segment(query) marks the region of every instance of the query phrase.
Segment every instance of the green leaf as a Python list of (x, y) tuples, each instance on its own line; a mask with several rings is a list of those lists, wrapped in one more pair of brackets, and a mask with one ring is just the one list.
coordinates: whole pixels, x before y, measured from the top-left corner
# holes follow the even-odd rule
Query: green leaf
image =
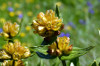
[(96, 61), (95, 59), (91, 66), (98, 66)]
[(47, 54), (47, 50), (49, 45), (44, 45), (46, 46), (40, 45), (42, 46), (37, 46), (29, 47), (31, 54), (35, 54), (36, 52), (40, 52), (46, 54)]
[(77, 48), (75, 47), (74, 49), (74, 46), (72, 51), (69, 55), (65, 56), (61, 56), (61, 58), (60, 56), (61, 60), (71, 60), (81, 56), (85, 54), (90, 51), (90, 50), (94, 48), (94, 46), (91, 46), (86, 48), (80, 49), (82, 48)]
[(58, 6), (56, 4), (56, 14), (58, 18), (60, 18)]
[(93, 61), (92, 64), (88, 65), (91, 66), (100, 66), (100, 57), (99, 57)]

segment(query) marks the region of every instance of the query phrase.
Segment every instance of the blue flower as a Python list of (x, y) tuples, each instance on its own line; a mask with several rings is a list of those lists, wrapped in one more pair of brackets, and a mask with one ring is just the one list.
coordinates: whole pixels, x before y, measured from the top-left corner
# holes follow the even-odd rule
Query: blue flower
[(12, 7), (8, 7), (8, 11), (13, 12), (14, 11)]
[(73, 22), (70, 22), (67, 24), (73, 28), (76, 28), (75, 24)]
[(2, 28), (0, 28), (0, 33), (3, 32)]
[(67, 36), (65, 37), (70, 37), (70, 34), (68, 33), (65, 34), (63, 31), (59, 36), (60, 37)]
[(87, 2), (87, 6), (88, 4), (89, 8), (93, 8), (93, 4), (92, 6), (91, 2)]
[(80, 19), (79, 22), (81, 24), (85, 25), (86, 24), (85, 20)]
[(89, 9), (88, 11), (89, 13), (94, 14), (94, 10), (93, 9)]
[(19, 14), (18, 17), (18, 18), (22, 19), (20, 18), (23, 18), (23, 14)]

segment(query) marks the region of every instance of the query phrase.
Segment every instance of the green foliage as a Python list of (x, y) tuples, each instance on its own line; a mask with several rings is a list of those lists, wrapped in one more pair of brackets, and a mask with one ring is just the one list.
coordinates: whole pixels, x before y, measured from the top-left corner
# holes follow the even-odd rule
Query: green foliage
[(80, 49), (82, 48), (78, 48), (74, 47), (76, 48), (73, 47), (73, 49), (71, 53), (67, 56), (63, 56), (59, 59), (64, 60), (71, 60), (81, 56), (85, 54), (89, 51), (95, 47), (93, 46), (91, 46), (86, 48)]

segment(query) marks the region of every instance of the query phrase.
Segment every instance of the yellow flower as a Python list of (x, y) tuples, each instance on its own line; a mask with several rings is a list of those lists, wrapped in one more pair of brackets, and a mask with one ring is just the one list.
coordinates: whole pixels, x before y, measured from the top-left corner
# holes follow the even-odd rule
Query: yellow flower
[(26, 3), (33, 3), (35, 1), (33, 0), (26, 0)]
[(31, 28), (30, 26), (26, 26), (25, 28), (28, 32), (29, 30), (30, 32)]
[(5, 59), (10, 59), (12, 57), (10, 56), (9, 56), (5, 50), (0, 50), (0, 59), (4, 60)]
[(4, 2), (0, 8), (1, 10), (5, 10), (7, 6), (6, 2), (5, 4)]
[(73, 28), (70, 26), (65, 26), (65, 30), (71, 30)]
[(57, 2), (56, 4), (57, 6), (61, 6), (63, 4), (61, 2)]
[(22, 11), (16, 11), (16, 15), (22, 14)]
[(15, 15), (15, 13), (13, 12), (9, 12), (9, 16), (14, 17)]
[(12, 60), (10, 61), (5, 60), (1, 65), (2, 66), (13, 66), (13, 61)]
[(34, 14), (30, 11), (28, 12), (27, 13), (28, 16), (32, 16)]
[(36, 9), (40, 9), (40, 5), (38, 3), (35, 7)]
[[(13, 60), (9, 60), (8, 62), (7, 60), (5, 61), (0, 65), (3, 66), (13, 66)], [(25, 66), (21, 60), (18, 60), (17, 62), (16, 60), (14, 66)]]
[(0, 18), (0, 23), (5, 23), (6, 22), (5, 18)]
[(47, 10), (45, 15), (43, 12), (40, 12), (37, 17), (37, 20), (33, 20), (32, 27), (36, 30), (34, 32), (39, 34), (40, 35), (44, 37), (48, 37), (52, 36), (56, 33), (62, 30), (63, 24), (62, 23), (62, 19), (58, 19), (58, 17), (55, 17), (55, 12), (52, 10)]
[(30, 50), (26, 47), (20, 45), (22, 44), (18, 41), (15, 41), (17, 42), (6, 44), (4, 47), (4, 48), (13, 58), (13, 60), (17, 60), (29, 57), (30, 55)]
[(48, 52), (50, 55), (59, 56), (65, 54), (66, 55), (70, 54), (70, 53), (72, 50), (72, 45), (68, 46), (69, 42), (70, 42), (70, 38), (68, 37), (64, 37), (66, 36), (62, 37), (58, 37), (57, 39), (57, 42), (52, 43), (48, 48)]
[(14, 5), (17, 9), (18, 7), (19, 9), (20, 5), (19, 3), (15, 3)]
[(8, 37), (13, 37), (17, 35), (15, 34), (17, 34), (19, 30), (19, 26), (16, 22), (13, 24), (9, 22), (5, 22), (7, 23), (4, 23), (3, 28), (3, 34), (4, 34)]
[(25, 37), (26, 34), (23, 32), (21, 33), (20, 34), (21, 37)]

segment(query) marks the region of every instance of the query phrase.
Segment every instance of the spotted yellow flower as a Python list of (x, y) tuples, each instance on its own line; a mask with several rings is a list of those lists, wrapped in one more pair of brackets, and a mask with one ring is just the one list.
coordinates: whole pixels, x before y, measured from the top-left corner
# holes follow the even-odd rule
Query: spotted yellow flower
[(19, 30), (19, 26), (16, 22), (13, 24), (10, 22), (6, 22), (5, 24), (4, 22), (3, 29), (3, 34), (8, 37), (13, 37), (17, 35), (15, 34), (17, 34)]
[(32, 26), (35, 30), (34, 33), (38, 33), (40, 35), (44, 37), (48, 37), (52, 36), (56, 33), (57, 35), (57, 32), (61, 31), (63, 26), (62, 21), (62, 19), (57, 19), (59, 18), (55, 16), (55, 12), (52, 10), (47, 10), (45, 15), (43, 12), (40, 12), (37, 17), (37, 20), (33, 20)]
[(30, 26), (26, 26), (25, 28), (28, 32), (29, 30), (30, 32), (31, 28)]
[(63, 54), (67, 55), (70, 54), (71, 50), (72, 52), (72, 45), (68, 46), (69, 42), (70, 42), (70, 38), (65, 36), (63, 37), (59, 37), (57, 38), (57, 42), (52, 43), (48, 48), (48, 52), (50, 55), (59, 56), (63, 55)]
[(23, 32), (21, 34), (20, 32), (20, 37), (25, 37), (26, 34)]
[(9, 16), (14, 17), (15, 15), (15, 13), (13, 12), (9, 12)]
[(4, 48), (11, 56), (13, 59), (14, 60), (18, 60), (29, 57), (30, 56), (30, 52), (28, 48), (20, 45), (22, 44), (18, 41), (17, 41), (13, 43), (9, 42), (11, 43), (5, 45)]

